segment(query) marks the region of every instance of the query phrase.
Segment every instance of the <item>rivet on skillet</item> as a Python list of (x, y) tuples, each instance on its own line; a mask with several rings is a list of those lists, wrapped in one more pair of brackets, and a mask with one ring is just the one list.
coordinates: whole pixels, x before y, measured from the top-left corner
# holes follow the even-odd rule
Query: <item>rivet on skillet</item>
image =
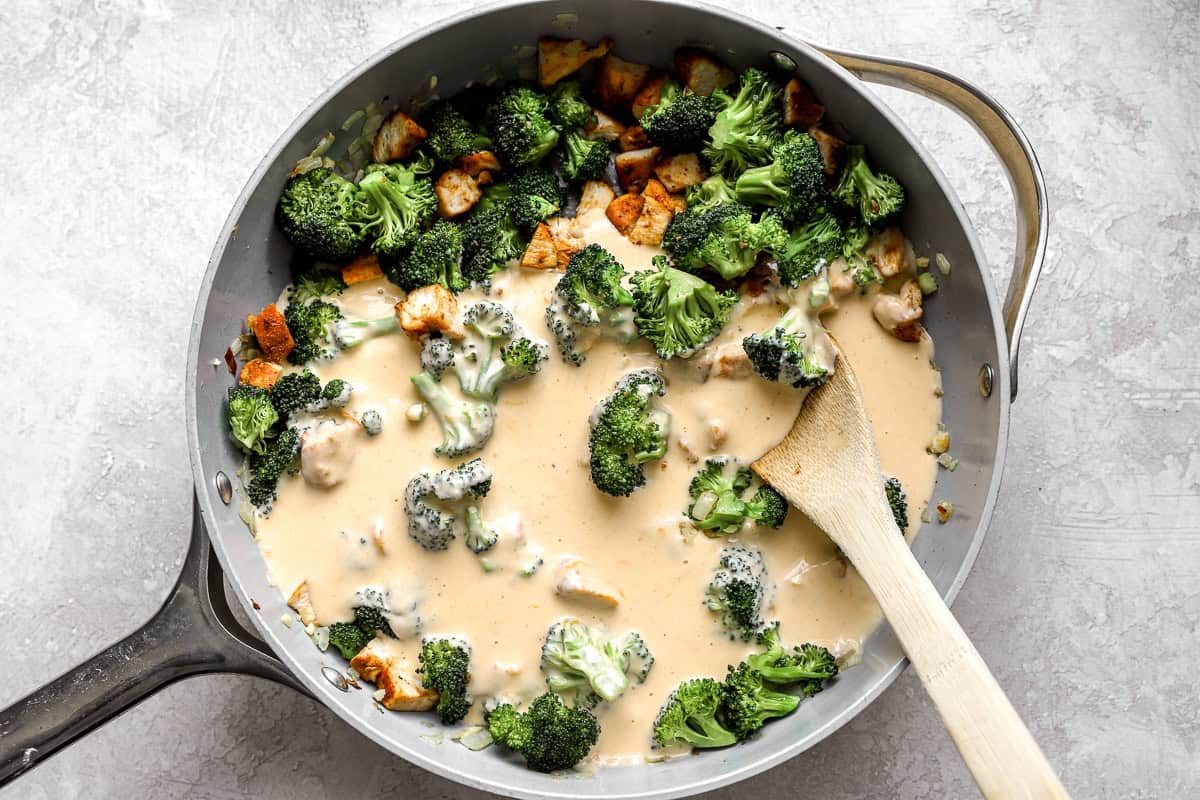
[(984, 363), (979, 372), (979, 388), (981, 395), (985, 398), (989, 398), (993, 390), (994, 378), (994, 370), (990, 364)]
[(225, 505), (230, 505), (233, 494), (233, 488), (230, 480), (224, 471), (218, 471), (215, 476), (214, 480), (215, 486), (222, 501)]
[(322, 675), (336, 688), (343, 692), (349, 692), (349, 685), (344, 675), (338, 670), (329, 666), (323, 666), (321, 670)]
[(784, 53), (777, 51), (770, 51), (769, 55), (772, 60), (779, 68), (788, 72), (794, 72), (798, 66), (794, 59)]

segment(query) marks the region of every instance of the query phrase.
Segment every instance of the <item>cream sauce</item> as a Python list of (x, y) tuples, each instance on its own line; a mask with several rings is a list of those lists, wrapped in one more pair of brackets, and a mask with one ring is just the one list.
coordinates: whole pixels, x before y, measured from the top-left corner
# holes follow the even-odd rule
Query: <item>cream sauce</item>
[[(539, 376), (501, 388), (495, 434), (480, 455), (496, 476), (481, 512), (503, 535), (488, 555), (498, 569), (485, 574), (480, 559), (458, 540), (443, 552), (427, 552), (408, 537), (402, 499), (407, 481), (419, 468), (442, 469), (450, 463), (433, 453), (441, 437), (435, 418), (410, 423), (404, 411), (419, 399), (408, 378), (419, 370), (418, 343), (396, 334), (375, 339), (313, 368), (323, 381), (341, 376), (355, 387), (348, 411), (356, 417), (372, 407), (384, 416), (381, 435), (356, 438), (356, 456), (345, 462), (342, 480), (330, 488), (313, 487), (298, 476), (284, 478), (272, 513), (257, 520), (257, 536), (271, 571), (285, 594), (306, 580), (319, 625), (350, 618), (356, 590), (370, 584), (418, 602), (424, 634), (462, 634), (472, 645), (473, 722), (481, 719), (482, 700), (493, 695), (525, 700), (546, 690), (538, 662), (545, 631), (557, 619), (572, 615), (615, 636), (638, 630), (657, 659), (647, 681), (597, 712), (603, 731), (594, 753), (602, 762), (628, 762), (650, 755), (651, 722), (674, 685), (689, 676), (723, 676), (727, 665), (743, 659), (750, 646), (728, 640), (701, 601), (721, 546), (737, 539), (761, 546), (776, 587), (770, 617), (779, 618), (786, 641), (855, 646), (877, 626), (882, 613), (854, 569), (846, 573), (830, 540), (793, 510), (782, 529), (711, 539), (683, 523), (696, 458), (724, 452), (748, 462), (776, 444), (791, 426), (802, 398), (796, 391), (757, 379), (704, 378), (693, 362), (672, 361), (664, 367), (668, 388), (664, 403), (672, 413), (671, 446), (661, 463), (648, 465), (648, 484), (629, 498), (610, 498), (591, 486), (587, 466), (588, 416), (627, 370), (659, 363), (644, 340), (625, 348), (605, 339), (597, 343), (580, 369), (551, 356)], [(935, 459), (924, 451), (940, 420), (939, 375), (932, 365), (933, 343), (906, 344), (887, 335), (871, 317), (872, 296), (849, 295), (823, 319), (854, 363), (877, 436), (883, 470), (900, 478), (909, 494), (912, 528), (927, 505), (936, 472)], [(496, 277), (492, 297), (510, 306), (530, 334), (549, 340), (542, 314), (560, 273), (512, 269)], [(604, 246), (630, 269), (647, 268), (656, 249), (631, 245), (596, 211), (575, 222), (579, 235)], [(619, 604), (580, 601), (572, 592), (556, 592), (562, 562), (574, 558), (619, 594)], [(402, 293), (382, 280), (352, 286), (337, 301), (349, 315), (386, 316)], [(765, 298), (742, 299), (716, 345), (729, 344), (770, 325), (780, 310)], [(388, 642), (396, 654), (415, 662), (420, 638)], [(540, 552), (546, 564), (530, 578), (519, 570)], [(476, 295), (459, 298), (466, 308)]]

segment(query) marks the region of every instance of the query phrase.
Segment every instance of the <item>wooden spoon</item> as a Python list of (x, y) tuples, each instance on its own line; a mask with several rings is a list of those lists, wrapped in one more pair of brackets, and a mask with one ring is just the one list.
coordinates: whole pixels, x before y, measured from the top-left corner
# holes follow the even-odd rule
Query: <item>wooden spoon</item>
[(897, 527), (886, 500), (874, 436), (855, 374), (842, 352), (832, 378), (808, 396), (791, 430), (782, 442), (751, 465), (754, 471), (828, 534), (851, 561), (874, 594), (985, 798), (1000, 800), (1023, 798), (1068, 798), (1065, 789), (988, 668), (916, 560)]

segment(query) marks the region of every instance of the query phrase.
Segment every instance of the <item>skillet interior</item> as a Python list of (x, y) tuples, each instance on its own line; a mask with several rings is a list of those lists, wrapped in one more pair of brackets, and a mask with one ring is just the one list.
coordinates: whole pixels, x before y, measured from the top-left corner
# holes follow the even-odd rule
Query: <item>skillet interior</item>
[[(210, 365), (240, 332), (245, 314), (277, 296), (287, 282), (290, 248), (273, 225), (274, 203), (293, 164), (354, 111), (375, 100), (388, 109), (426, 92), (435, 73), (438, 92), (448, 95), (499, 68), (508, 75), (519, 67), (518, 48), (534, 43), (540, 34), (594, 38), (611, 35), (622, 57), (665, 65), (675, 45), (720, 43), (712, 49), (735, 68), (762, 62), (773, 49), (789, 55), (826, 105), (831, 119), (868, 147), (875, 162), (902, 181), (911, 198), (901, 222), (919, 251), (945, 252), (954, 269), (927, 304), (927, 323), (935, 341), (945, 389), (943, 418), (953, 434), (959, 469), (940, 473), (935, 497), (952, 499), (957, 509), (951, 525), (924, 525), (913, 549), (939, 591), (949, 598), (957, 592), (981, 544), (999, 481), (1007, 432), (1008, 372), (998, 305), (961, 205), (932, 161), (894, 117), (852, 77), (812, 50), (765, 26), (714, 9), (666, 2), (579, 0), (494, 7), (455, 18), (403, 40), (374, 56), (314, 103), (271, 149), (235, 205), (209, 267), (198, 302), (189, 357), (189, 434), (198, 495), (215, 551), (260, 634), (315, 695), (351, 724), (392, 751), (443, 776), (490, 791), (525, 797), (680, 797), (746, 778), (814, 745), (859, 712), (899, 674), (904, 657), (889, 627), (883, 626), (868, 642), (863, 662), (785, 720), (766, 727), (759, 738), (741, 746), (657, 765), (606, 769), (586, 780), (565, 780), (536, 774), (493, 750), (477, 755), (450, 741), (436, 747), (418, 738), (429, 733), (426, 716), (378, 712), (367, 691), (341, 693), (321, 676), (321, 666), (344, 666), (334, 652), (320, 653), (298, 626), (284, 627), (278, 620), (288, 610), (278, 587), (270, 587), (264, 561), (233, 506), (221, 504), (212, 479), (219, 469), (233, 476), (241, 460), (225, 433), (224, 394), (232, 379), (224, 368)], [(980, 396), (976, 376), (984, 362), (996, 367), (996, 386), (989, 399)]]

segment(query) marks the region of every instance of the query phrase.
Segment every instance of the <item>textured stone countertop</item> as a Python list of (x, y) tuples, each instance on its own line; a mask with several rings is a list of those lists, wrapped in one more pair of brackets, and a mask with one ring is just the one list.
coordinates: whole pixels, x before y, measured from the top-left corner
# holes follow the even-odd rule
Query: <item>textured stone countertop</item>
[[(926, 0), (902, 9), (883, 1), (802, 3), (752, 0), (735, 5), (771, 23), (795, 26), (825, 43), (929, 61), (984, 86), (1022, 122), (1046, 172), (1053, 213), (1050, 254), (1022, 345), (1021, 397), (1013, 408), (1007, 470), (991, 530), (954, 610), (1077, 798), (1179, 798), (1200, 796), (1200, 704), (1196, 703), (1200, 578), (1200, 290), (1193, 275), (1200, 257), (1200, 6), (1193, 0), (1058, 3)], [(342, 0), (309, 4), (163, 0), (15, 0), (0, 7), (0, 118), (7, 155), (0, 164), (0, 256), (9, 374), (0, 409), (9, 431), (0, 468), (0, 604), (8, 631), (0, 655), (2, 705), (132, 630), (155, 610), (177, 575), (189, 534), (191, 483), (183, 423), (184, 360), (196, 290), (227, 210), (261, 156), (306, 104), (353, 65), (412, 28), (469, 6), (455, 0)], [(271, 798), (479, 796), (395, 759), (314, 703), (263, 681), (216, 675), (177, 683), (1, 791), (2, 800), (53, 798)], [(815, 784), (826, 798), (957, 798), (974, 796), (973, 784), (914, 676), (909, 672), (853, 722), (802, 757), (714, 797), (790, 797)], [(935, 155), (966, 204), (1002, 286), (1012, 251), (1010, 198), (997, 164), (966, 124), (930, 103), (887, 90), (885, 94)]]

